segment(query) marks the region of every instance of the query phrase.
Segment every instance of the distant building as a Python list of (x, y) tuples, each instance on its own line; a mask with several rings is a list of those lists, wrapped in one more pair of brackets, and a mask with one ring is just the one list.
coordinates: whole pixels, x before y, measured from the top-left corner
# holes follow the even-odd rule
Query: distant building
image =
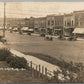
[(34, 17), (30, 17), (29, 20), (29, 27), (30, 29), (34, 29), (34, 22), (35, 18)]
[(40, 18), (35, 18), (34, 21), (34, 33), (39, 33), (40, 31)]
[(28, 27), (29, 27), (29, 18), (25, 18), (25, 25), (23, 26)]
[(6, 18), (6, 26), (9, 27), (15, 27), (24, 26), (25, 25), (25, 21), (24, 18)]
[(75, 27), (84, 28), (84, 10), (80, 10), (82, 11), (74, 11), (73, 13), (75, 17)]
[(75, 17), (75, 30), (73, 32), (74, 34), (78, 34), (78, 36), (83, 36), (84, 38), (84, 10), (79, 10), (81, 11), (74, 11), (73, 13)]
[(46, 17), (40, 17), (40, 33), (46, 33)]
[(48, 34), (49, 32), (54, 35), (57, 35), (62, 34), (63, 30), (63, 17), (65, 16), (61, 15), (48, 15), (46, 18), (46, 26)]
[(47, 15), (46, 20), (46, 26), (47, 30), (46, 28), (47, 34), (53, 34), (55, 26), (55, 15)]
[(73, 13), (69, 13), (71, 14), (64, 14), (64, 22), (63, 20), (64, 24), (63, 22), (64, 26), (64, 31), (63, 29), (64, 32), (65, 37), (66, 36), (70, 36), (72, 33), (75, 27), (75, 19)]
[(38, 17), (40, 18), (35, 18), (34, 21), (34, 32), (37, 33), (46, 33), (46, 18), (44, 17)]
[(55, 18), (55, 26), (54, 31), (54, 35), (58, 35), (63, 34), (63, 23), (64, 15), (56, 15)]

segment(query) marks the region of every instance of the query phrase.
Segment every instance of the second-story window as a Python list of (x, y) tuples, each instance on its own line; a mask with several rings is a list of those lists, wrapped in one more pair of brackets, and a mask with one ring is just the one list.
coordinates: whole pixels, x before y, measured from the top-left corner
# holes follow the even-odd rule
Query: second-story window
[(54, 25), (54, 21), (52, 19), (52, 25)]
[(70, 26), (70, 22), (67, 22), (67, 26)]
[(48, 25), (50, 25), (50, 19), (48, 22)]

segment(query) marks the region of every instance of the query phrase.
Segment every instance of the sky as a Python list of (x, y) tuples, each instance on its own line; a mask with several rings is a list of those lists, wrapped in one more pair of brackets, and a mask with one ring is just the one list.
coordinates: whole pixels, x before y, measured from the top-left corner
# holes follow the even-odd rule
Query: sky
[[(58, 15), (59, 14), (70, 13), (74, 11), (80, 10), (84, 10), (84, 2), (59, 2), (53, 1), (55, 2), (48, 2), (50, 1), (46, 2), (48, 1), (40, 2), (42, 1), (38, 2), (39, 1), (35, 2), (30, 2), (32, 1), (28, 2), (6, 2), (6, 17), (11, 18), (23, 18), (27, 17), (28, 18), (32, 16), (35, 17), (45, 17), (47, 15), (53, 14), (57, 14)], [(3, 17), (4, 13), (4, 3), (2, 2), (0, 2), (0, 17)]]

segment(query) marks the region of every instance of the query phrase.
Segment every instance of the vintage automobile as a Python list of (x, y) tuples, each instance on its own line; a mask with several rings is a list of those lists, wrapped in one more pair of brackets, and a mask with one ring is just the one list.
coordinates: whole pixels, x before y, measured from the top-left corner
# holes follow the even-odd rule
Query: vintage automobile
[(53, 39), (54, 38), (50, 35), (46, 35), (44, 38), (44, 40), (52, 41)]
[(12, 31), (17, 32), (18, 32), (18, 28), (16, 27), (15, 26), (12, 30)]
[(28, 33), (28, 27), (22, 27), (21, 29), (21, 33)]

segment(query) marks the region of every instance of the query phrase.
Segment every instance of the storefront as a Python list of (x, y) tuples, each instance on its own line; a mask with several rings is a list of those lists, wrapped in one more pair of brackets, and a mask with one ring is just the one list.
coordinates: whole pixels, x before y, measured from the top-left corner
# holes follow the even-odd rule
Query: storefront
[(52, 35), (53, 33), (53, 29), (49, 28), (47, 28), (47, 34)]
[(76, 36), (84, 39), (84, 28), (75, 28), (73, 32), (74, 36), (75, 34)]
[(34, 33), (39, 33), (39, 28), (35, 27), (34, 29)]
[(41, 33), (45, 34), (46, 33), (46, 29), (45, 28), (41, 28), (40, 30), (40, 34)]
[(73, 34), (74, 28), (65, 28), (64, 31), (64, 36), (71, 36)]
[(61, 29), (54, 29), (54, 35), (62, 35), (63, 34), (63, 30)]

